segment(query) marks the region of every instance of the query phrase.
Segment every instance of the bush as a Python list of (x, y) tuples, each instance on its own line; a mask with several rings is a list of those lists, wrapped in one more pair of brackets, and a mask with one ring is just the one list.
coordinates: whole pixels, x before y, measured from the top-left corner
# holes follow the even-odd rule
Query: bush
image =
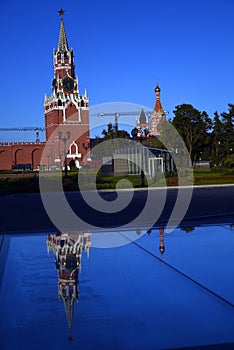
[(227, 156), (224, 160), (223, 164), (225, 168), (233, 168), (234, 166), (234, 154), (231, 154)]

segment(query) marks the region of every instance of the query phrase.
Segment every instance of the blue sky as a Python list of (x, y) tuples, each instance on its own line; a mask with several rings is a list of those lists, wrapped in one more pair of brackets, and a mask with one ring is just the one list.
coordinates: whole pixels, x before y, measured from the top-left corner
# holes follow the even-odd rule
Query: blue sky
[[(1, 46), (0, 64), (1, 68), (1, 127), (24, 126), (44, 126), (43, 101), (45, 92), (50, 95), (53, 72), (52, 49), (57, 47), (59, 30), (59, 18), (58, 11), (61, 7), (65, 9), (64, 21), (69, 44), (75, 51), (76, 74), (78, 75), (81, 93), (87, 87), (91, 106), (104, 103), (117, 102), (132, 103), (153, 108), (155, 101), (154, 87), (157, 81), (161, 89), (161, 99), (164, 109), (170, 112), (168, 117), (173, 117), (173, 108), (182, 103), (189, 103), (199, 110), (205, 110), (212, 118), (214, 111), (222, 112), (227, 111), (228, 103), (234, 103), (233, 83), (234, 79), (234, 28), (233, 24), (234, 0), (199, 0), (195, 1), (179, 0), (165, 0), (161, 1), (151, 0), (140, 1), (126, 0), (102, 0), (98, 1), (90, 0), (82, 1), (78, 0), (54, 1), (50, 0), (32, 1), (1, 0), (1, 19), (0, 24)], [(91, 117), (91, 127), (96, 123), (95, 118)], [(1, 131), (0, 137), (3, 141), (5, 137)], [(14, 133), (12, 138), (18, 136)]]

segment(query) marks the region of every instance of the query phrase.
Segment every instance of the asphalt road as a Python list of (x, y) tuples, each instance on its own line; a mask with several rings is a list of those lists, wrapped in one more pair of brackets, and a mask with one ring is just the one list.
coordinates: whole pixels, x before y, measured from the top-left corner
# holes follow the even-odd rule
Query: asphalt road
[[(153, 224), (157, 226), (164, 226), (167, 224), (178, 197), (178, 191), (175, 187), (166, 189), (151, 189), (149, 194), (147, 190), (134, 191), (133, 197), (129, 204), (122, 210), (115, 213), (107, 213), (101, 209), (102, 205), (99, 206), (98, 199), (89, 194), (89, 198), (92, 204), (97, 204), (98, 211), (87, 205), (79, 192), (70, 192), (66, 193), (66, 197), (71, 215), (60, 205), (60, 201), (57, 193), (52, 193), (49, 197), (49, 205), (52, 210), (52, 214), (60, 218), (59, 225), (53, 223), (50, 219), (43, 205), (40, 194), (29, 194), (9, 195), (0, 197), (0, 233), (4, 234), (9, 233), (28, 233), (58, 232), (64, 230), (88, 230), (91, 224), (98, 229), (120, 227), (123, 225), (134, 228), (139, 227), (149, 227)], [(175, 227), (180, 220), (180, 225), (192, 225), (218, 223), (234, 223), (234, 186), (229, 185), (227, 186), (217, 186), (197, 187), (193, 189), (191, 202), (188, 201), (191, 189), (185, 188), (180, 189), (181, 202), (176, 204), (176, 212), (174, 216)], [(111, 207), (116, 197), (116, 193), (112, 191), (99, 193), (107, 205)], [(127, 190), (120, 193), (120, 202), (127, 200), (129, 193)], [(74, 212), (81, 220), (77, 222), (72, 222)], [(183, 213), (187, 200), (189, 204), (185, 214)], [(139, 216), (144, 209), (145, 212), (143, 216)], [(166, 199), (165, 204), (163, 201), (164, 195)], [(134, 220), (139, 217), (138, 221)]]

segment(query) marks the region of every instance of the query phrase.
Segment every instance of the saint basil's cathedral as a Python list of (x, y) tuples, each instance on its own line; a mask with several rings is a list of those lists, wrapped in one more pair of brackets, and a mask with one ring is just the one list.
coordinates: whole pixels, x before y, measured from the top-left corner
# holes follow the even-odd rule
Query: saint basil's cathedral
[[(0, 142), (0, 170), (26, 169), (38, 170), (40, 166), (43, 169), (61, 169), (64, 159), (70, 167), (78, 167), (91, 161), (89, 153), (90, 149), (89, 103), (89, 101), (86, 89), (82, 95), (80, 94), (78, 80), (75, 74), (74, 53), (69, 47), (63, 19), (64, 12), (61, 8), (59, 12), (60, 18), (60, 28), (59, 33), (58, 48), (53, 50), (53, 58), (54, 76), (52, 82), (52, 94), (49, 96), (45, 96), (44, 105), (45, 126), (46, 142), (37, 142)], [(157, 84), (155, 89), (156, 99), (154, 110), (148, 121), (142, 109), (142, 111), (136, 125), (138, 131), (138, 135), (145, 137), (156, 137), (160, 136), (158, 126), (161, 120), (164, 120), (165, 114), (160, 101), (160, 89)], [(145, 134), (143, 130), (149, 130)]]

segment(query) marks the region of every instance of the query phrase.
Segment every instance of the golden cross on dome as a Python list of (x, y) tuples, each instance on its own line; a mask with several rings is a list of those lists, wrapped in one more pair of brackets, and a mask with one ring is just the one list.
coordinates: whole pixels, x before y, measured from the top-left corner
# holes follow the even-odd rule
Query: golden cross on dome
[(61, 18), (64, 14), (66, 12), (61, 8), (58, 12)]

